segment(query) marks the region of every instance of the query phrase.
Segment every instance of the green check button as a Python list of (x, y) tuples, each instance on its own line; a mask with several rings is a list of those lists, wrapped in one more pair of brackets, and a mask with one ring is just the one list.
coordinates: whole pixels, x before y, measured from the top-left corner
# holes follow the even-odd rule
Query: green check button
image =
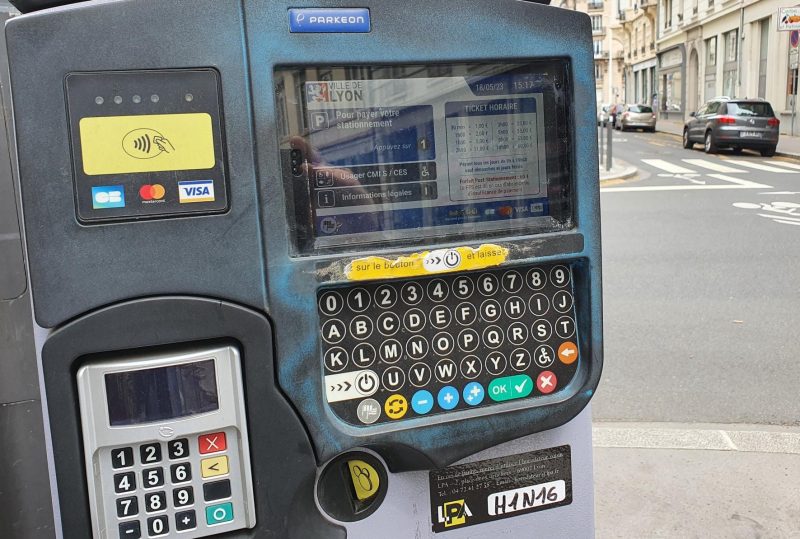
[(528, 375), (516, 375), (515, 376), (505, 377), (496, 379), (491, 382), (488, 387), (488, 394), (493, 401), (499, 402), (517, 399), (526, 397), (531, 394), (533, 387), (533, 381)]

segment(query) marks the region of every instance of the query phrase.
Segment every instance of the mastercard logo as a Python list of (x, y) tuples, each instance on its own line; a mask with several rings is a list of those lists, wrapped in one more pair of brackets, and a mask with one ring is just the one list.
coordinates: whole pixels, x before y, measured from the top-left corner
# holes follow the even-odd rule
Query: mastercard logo
[(164, 199), (163, 198), (165, 194), (165, 189), (162, 185), (158, 184), (153, 184), (151, 185), (144, 185), (140, 188), (139, 193), (141, 199), (145, 201), (156, 200)]

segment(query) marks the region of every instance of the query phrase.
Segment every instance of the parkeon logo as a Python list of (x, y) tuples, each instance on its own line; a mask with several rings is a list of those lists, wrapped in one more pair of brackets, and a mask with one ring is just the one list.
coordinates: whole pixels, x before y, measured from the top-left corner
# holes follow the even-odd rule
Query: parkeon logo
[(472, 512), (466, 504), (464, 499), (446, 502), (441, 506), (438, 507), (438, 522), (442, 524), (446, 527), (451, 527), (460, 526), (466, 524), (467, 518), (472, 516)]

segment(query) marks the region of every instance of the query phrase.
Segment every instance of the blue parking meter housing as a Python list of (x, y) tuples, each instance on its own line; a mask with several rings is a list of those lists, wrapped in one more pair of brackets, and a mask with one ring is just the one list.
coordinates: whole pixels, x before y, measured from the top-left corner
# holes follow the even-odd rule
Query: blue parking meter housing
[[(87, 482), (87, 422), (81, 419), (78, 375), (134, 361), (166, 368), (177, 357), (201, 357), (203, 350), (224, 350), (230, 364), (241, 364), (238, 422), (208, 429), (208, 434), (247, 432), (236, 447), (248, 447), (253, 497), (239, 496), (251, 513), (236, 536), (317, 537), (374, 536), (347, 523), (375, 515), (388, 527), (403, 499), (427, 490), (385, 491), (370, 509), (320, 509), (329, 464), (357, 449), (359, 470), (371, 465), (386, 482), (428, 481), (427, 474), (473, 455), (510, 455), (509, 440), (524, 440), (522, 451), (572, 447), (573, 485), (559, 501), (581, 515), (591, 515), (591, 446), (586, 407), (598, 386), (603, 364), (600, 223), (591, 24), (586, 14), (518, 0), (443, 0), (420, 3), (373, 0), (365, 3), (195, 0), (188, 11), (184, 2), (120, 0), (80, 2), (13, 18), (6, 27), (30, 280), (49, 422), (54, 479), (64, 537), (88, 537), (96, 505)], [(465, 515), (432, 505), (431, 534)], [(559, 512), (545, 520), (561, 531)], [(409, 510), (406, 521), (428, 520)]]

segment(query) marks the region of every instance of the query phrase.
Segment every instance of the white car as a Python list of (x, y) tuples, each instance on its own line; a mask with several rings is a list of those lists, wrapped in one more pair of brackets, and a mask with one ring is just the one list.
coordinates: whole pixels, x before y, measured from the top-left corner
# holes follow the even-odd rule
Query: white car
[(605, 126), (608, 120), (608, 112), (610, 108), (610, 104), (598, 104), (597, 107), (598, 112), (597, 113), (597, 126)]

